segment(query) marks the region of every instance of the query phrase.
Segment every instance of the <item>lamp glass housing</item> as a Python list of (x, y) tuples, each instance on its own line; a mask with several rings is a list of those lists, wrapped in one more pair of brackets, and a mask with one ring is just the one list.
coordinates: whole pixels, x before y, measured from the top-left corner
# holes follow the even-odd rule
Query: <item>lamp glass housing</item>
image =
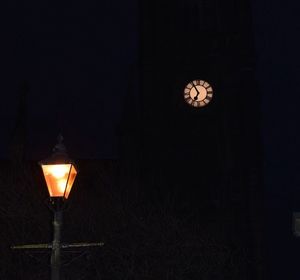
[(62, 164), (41, 164), (41, 165), (47, 186), (49, 193), (50, 197), (62, 197), (67, 199), (69, 195), (77, 174), (77, 170), (72, 163), (66, 163)]

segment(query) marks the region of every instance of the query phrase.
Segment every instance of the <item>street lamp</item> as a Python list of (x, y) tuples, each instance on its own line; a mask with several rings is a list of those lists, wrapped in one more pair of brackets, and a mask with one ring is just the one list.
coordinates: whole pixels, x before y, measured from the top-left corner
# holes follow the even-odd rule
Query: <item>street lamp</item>
[(52, 156), (48, 158), (39, 162), (42, 168), (46, 183), (48, 188), (49, 194), (51, 199), (60, 198), (64, 200), (69, 198), (68, 197), (77, 174), (77, 171), (72, 160), (68, 157), (65, 146), (62, 142), (64, 138), (59, 134), (58, 140), (58, 144), (54, 147)]
[(60, 259), (61, 239), (61, 234), (63, 202), (68, 198), (77, 174), (77, 171), (72, 160), (68, 156), (64, 144), (62, 143), (63, 137), (59, 135), (57, 143), (53, 150), (53, 154), (48, 158), (39, 162), (42, 169), (50, 196), (51, 208), (54, 212), (53, 229), (53, 236), (51, 260), (51, 280), (60, 280), (60, 269), (61, 263)]
[(77, 170), (72, 160), (68, 156), (64, 144), (62, 143), (63, 137), (59, 135), (57, 143), (53, 150), (53, 154), (48, 158), (39, 162), (43, 172), (50, 197), (50, 209), (54, 212), (53, 229), (53, 239), (52, 243), (17, 245), (11, 246), (12, 250), (19, 249), (24, 250), (33, 249), (52, 249), (51, 258), (51, 280), (60, 280), (61, 254), (61, 249), (70, 248), (78, 248), (101, 247), (105, 244), (102, 242), (84, 242), (67, 244), (69, 243), (61, 243), (62, 211), (63, 211), (64, 203), (68, 198), (77, 174)]

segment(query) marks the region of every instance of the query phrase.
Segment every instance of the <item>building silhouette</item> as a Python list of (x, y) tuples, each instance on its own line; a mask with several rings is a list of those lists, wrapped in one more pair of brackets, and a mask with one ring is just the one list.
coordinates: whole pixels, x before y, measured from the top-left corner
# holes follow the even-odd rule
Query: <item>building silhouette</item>
[[(134, 165), (133, 177), (138, 177), (139, 197), (151, 203), (171, 203), (178, 215), (199, 222), (204, 228), (209, 224), (213, 224), (211, 231), (212, 236), (219, 230), (225, 243), (244, 252), (244, 263), (240, 265), (242, 278), (236, 279), (263, 279), (262, 191), (261, 170), (260, 97), (255, 78), (255, 57), (250, 4), (247, 0), (238, 2), (234, 1), (146, 1), (140, 1), (140, 47), (138, 105), (132, 95), (128, 92), (128, 100), (134, 100), (127, 111), (127, 116), (122, 129), (126, 132), (127, 146), (122, 147), (129, 153), (123, 160), (126, 167)], [(184, 86), (196, 79), (201, 79), (210, 83), (215, 91), (211, 104), (201, 108), (193, 108), (184, 101), (183, 94)], [(129, 187), (131, 179), (121, 181)]]

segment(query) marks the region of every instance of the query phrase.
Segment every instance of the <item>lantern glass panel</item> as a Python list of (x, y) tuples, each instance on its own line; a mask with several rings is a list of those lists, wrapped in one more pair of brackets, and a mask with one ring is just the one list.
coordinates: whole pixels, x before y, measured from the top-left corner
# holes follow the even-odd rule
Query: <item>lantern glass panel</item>
[[(50, 197), (63, 197), (65, 193), (69, 176), (69, 173), (72, 165), (70, 164), (53, 164), (49, 165), (42, 165), (42, 168), (46, 182), (48, 189)], [(72, 181), (74, 182), (75, 177)]]
[(64, 195), (66, 199), (67, 199), (69, 195), (77, 174), (77, 172), (73, 164), (71, 167), (69, 178), (67, 183), (67, 187), (65, 193), (65, 195)]

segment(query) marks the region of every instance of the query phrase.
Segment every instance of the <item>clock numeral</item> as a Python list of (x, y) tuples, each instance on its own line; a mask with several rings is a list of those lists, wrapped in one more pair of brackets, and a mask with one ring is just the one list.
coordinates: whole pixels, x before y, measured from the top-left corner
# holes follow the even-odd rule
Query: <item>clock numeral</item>
[(210, 86), (207, 82), (204, 82), (203, 86), (206, 88)]
[(200, 80), (200, 85), (204, 85), (202, 84), (206, 83), (202, 80)]
[(206, 105), (203, 101), (200, 101), (200, 107), (202, 107)]
[(212, 92), (212, 87), (210, 85), (207, 89), (207, 92)]
[(190, 89), (186, 88), (185, 87), (184, 93), (189, 93), (190, 91)]
[(212, 92), (208, 92), (207, 96), (211, 98), (212, 98)]
[(199, 85), (200, 85), (200, 80), (196, 80), (196, 84)]
[(191, 89), (193, 87), (192, 83), (189, 83), (186, 87), (189, 89)]

